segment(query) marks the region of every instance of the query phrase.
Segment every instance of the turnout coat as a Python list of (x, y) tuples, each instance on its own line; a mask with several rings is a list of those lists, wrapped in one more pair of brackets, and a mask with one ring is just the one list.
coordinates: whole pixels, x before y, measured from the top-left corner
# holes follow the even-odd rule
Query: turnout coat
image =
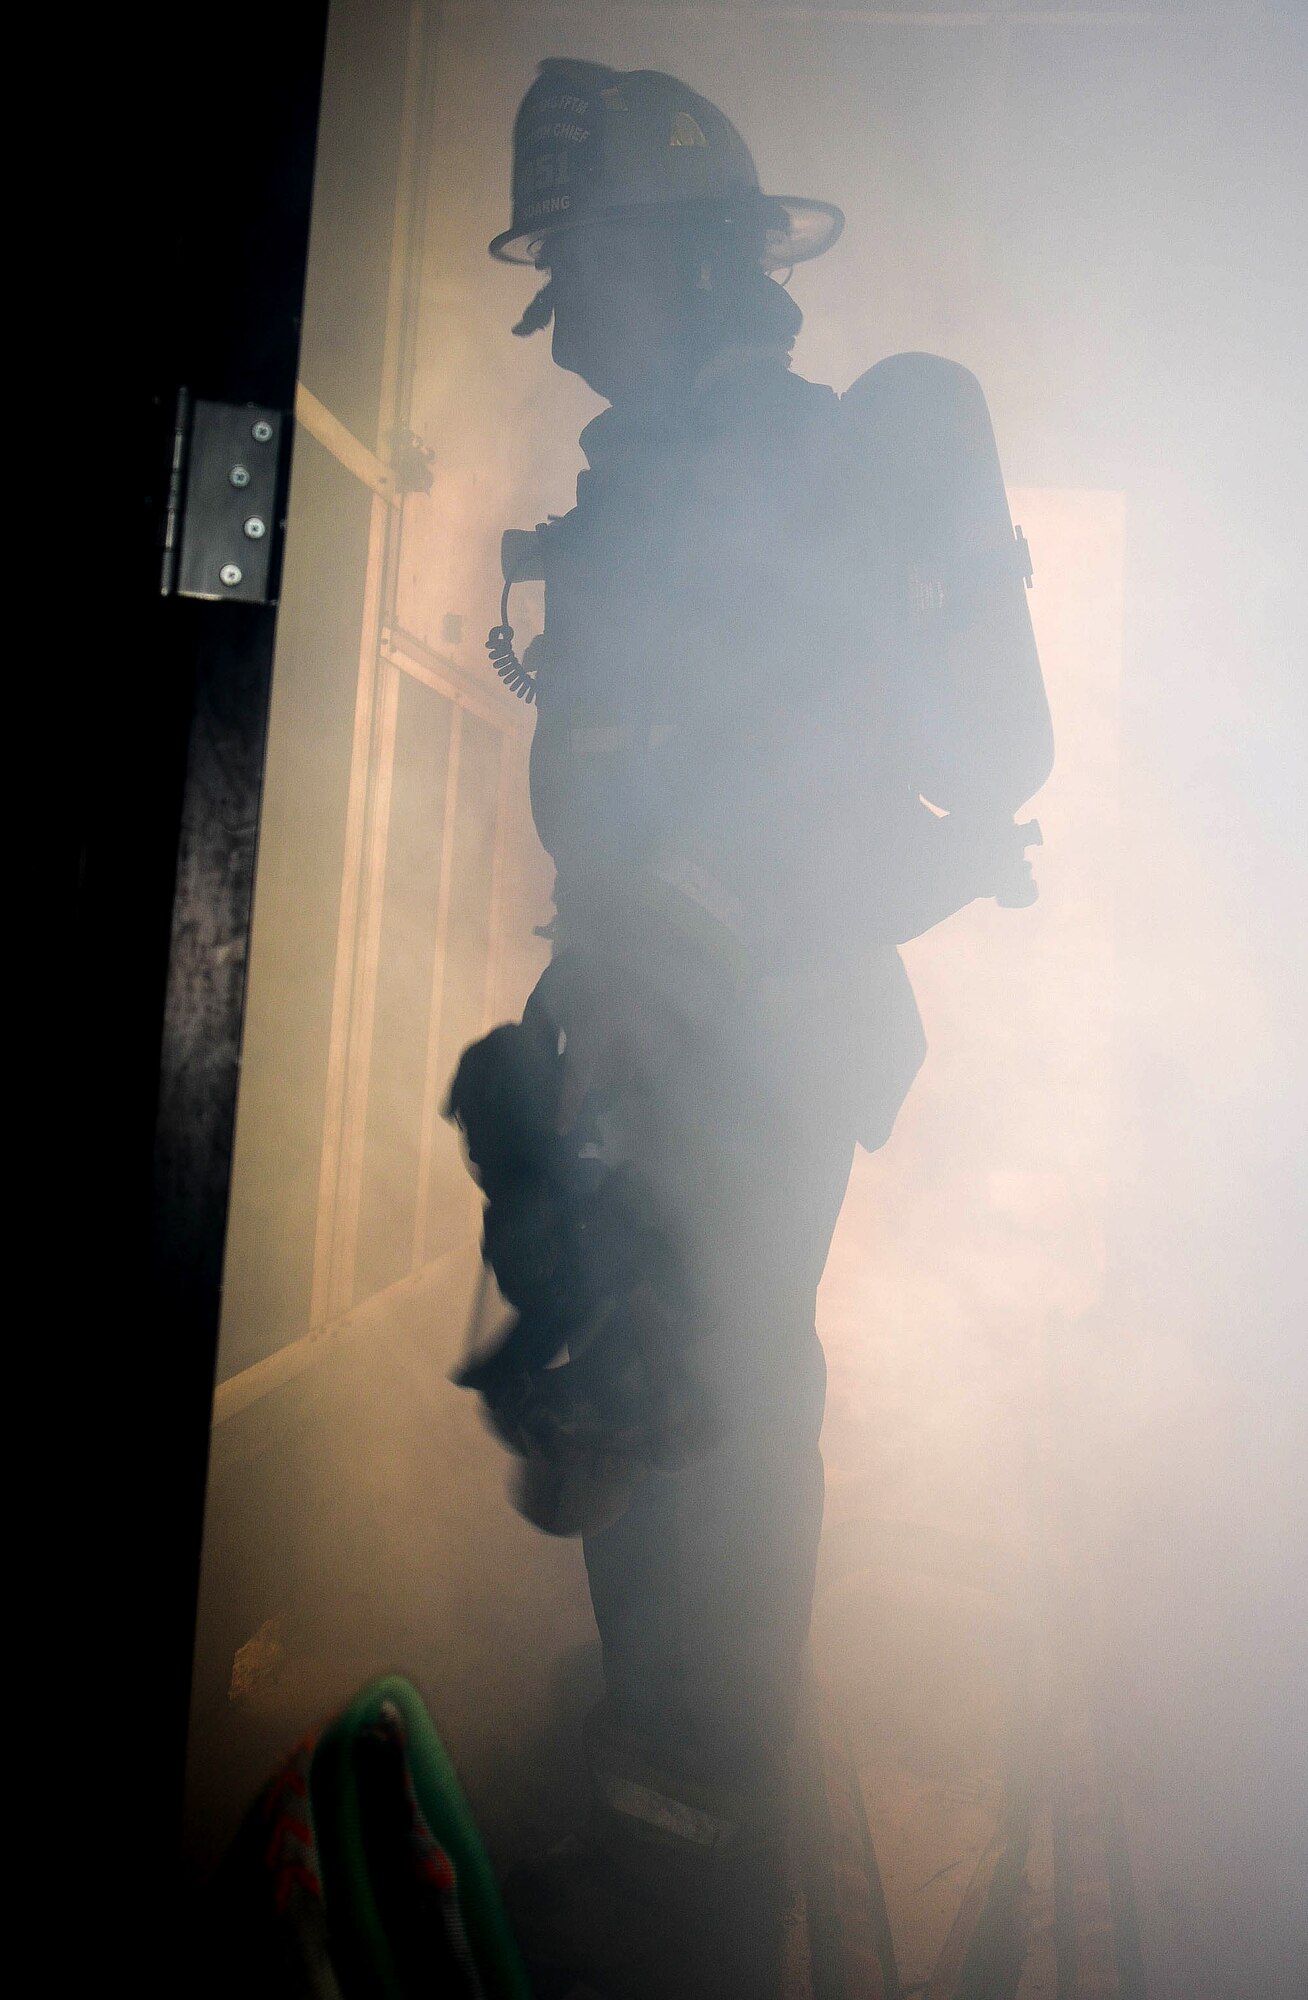
[(710, 364), (681, 403), (603, 411), (581, 435), (587, 462), (571, 513), (506, 542), (506, 574), (544, 576), (545, 631), (527, 652), (539, 709), (531, 761), (532, 806), (538, 832), (556, 867), (557, 941), (620, 956), (678, 1003), (716, 980), (716, 999), (755, 1046), (760, 1074), (821, 1103), (866, 1146), (882, 1144), (926, 1050), (921, 1025), (895, 944), (912, 932), (933, 821), (908, 779), (905, 734), (907, 699), (887, 604), (886, 550), (866, 502), (866, 470), (836, 394), (794, 375), (779, 354), (735, 349)]

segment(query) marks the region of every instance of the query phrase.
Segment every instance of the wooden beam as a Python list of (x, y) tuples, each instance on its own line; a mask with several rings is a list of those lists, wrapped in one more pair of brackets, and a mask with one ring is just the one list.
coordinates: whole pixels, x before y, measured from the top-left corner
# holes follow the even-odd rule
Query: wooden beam
[(413, 634), (397, 626), (384, 626), (381, 635), (381, 654), (386, 661), (444, 696), (461, 708), (470, 711), (505, 735), (528, 738), (533, 726), (533, 709), (509, 696), (486, 667), (473, 676), (455, 660), (431, 648)]
[(456, 1243), (415, 1273), (408, 1274), (355, 1307), (287, 1344), (219, 1385), (214, 1393), (212, 1421), (215, 1429), (293, 1379), (330, 1358), (347, 1343), (367, 1334), (386, 1333), (404, 1303), (430, 1292), (434, 1299), (444, 1295), (461, 1270), (467, 1271), (471, 1296), (471, 1279), (480, 1264), (477, 1233), (471, 1230), (466, 1240)]
[(424, 1077), (412, 1254), (414, 1269), (421, 1268), (425, 1258), (432, 1157), (436, 1137), (443, 1080), (439, 1068), (439, 1051), (446, 985), (449, 919), (460, 775), (463, 710), (452, 703), (446, 771), (442, 833)]
[(401, 499), (393, 473), (301, 382), (296, 382), (295, 413), (297, 422), (358, 479), (389, 504), (398, 507)]

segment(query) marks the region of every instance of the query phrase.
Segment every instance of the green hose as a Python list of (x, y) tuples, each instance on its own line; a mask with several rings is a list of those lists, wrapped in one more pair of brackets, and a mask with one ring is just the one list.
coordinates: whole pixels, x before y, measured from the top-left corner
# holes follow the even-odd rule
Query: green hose
[(487, 2000), (531, 2000), (531, 1989), (505, 1915), (495, 1879), (459, 1783), (422, 1699), (408, 1681), (392, 1674), (369, 1683), (322, 1737), (314, 1757), (311, 1785), (333, 1939), (347, 1954), (363, 1984), (371, 1985), (384, 2000), (412, 2000), (401, 1978), (381, 1915), (369, 1865), (355, 1755), (361, 1734), (377, 1726), (384, 1705), (389, 1704), (401, 1714), (412, 1787), (430, 1832), (448, 1856), (455, 1872), (458, 1904), (467, 1939)]

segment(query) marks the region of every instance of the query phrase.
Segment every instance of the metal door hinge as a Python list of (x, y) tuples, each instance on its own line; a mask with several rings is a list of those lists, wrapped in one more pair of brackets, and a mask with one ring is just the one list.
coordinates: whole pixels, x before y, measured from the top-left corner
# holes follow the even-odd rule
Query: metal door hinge
[(282, 446), (287, 427), (283, 413), (274, 409), (193, 399), (185, 389), (179, 393), (174, 432), (160, 584), (162, 595), (268, 604), (274, 600), (280, 532)]

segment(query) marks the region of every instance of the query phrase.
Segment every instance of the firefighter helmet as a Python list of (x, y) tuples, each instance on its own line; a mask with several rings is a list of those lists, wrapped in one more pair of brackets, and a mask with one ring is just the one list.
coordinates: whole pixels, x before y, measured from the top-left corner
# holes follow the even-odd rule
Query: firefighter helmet
[(806, 198), (763, 195), (751, 151), (723, 112), (672, 76), (652, 69), (626, 72), (583, 61), (552, 59), (543, 62), (518, 111), (514, 132), (511, 226), (492, 240), (489, 254), (503, 261), (535, 265), (546, 236), (590, 221), (634, 217), (669, 208), (709, 213), (759, 228), (763, 266), (771, 271), (816, 257), (836, 242), (845, 218), (835, 205)]

